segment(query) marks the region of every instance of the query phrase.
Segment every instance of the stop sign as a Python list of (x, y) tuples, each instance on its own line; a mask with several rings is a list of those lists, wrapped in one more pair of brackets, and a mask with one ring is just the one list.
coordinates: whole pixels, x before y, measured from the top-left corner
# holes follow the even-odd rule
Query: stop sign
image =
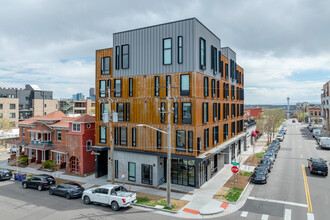
[(237, 166), (232, 166), (231, 170), (233, 173), (237, 173), (239, 170)]

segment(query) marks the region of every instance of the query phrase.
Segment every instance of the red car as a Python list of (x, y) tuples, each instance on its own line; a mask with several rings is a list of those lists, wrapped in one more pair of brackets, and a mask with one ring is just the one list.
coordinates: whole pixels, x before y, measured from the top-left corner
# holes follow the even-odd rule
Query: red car
[(297, 121), (300, 123), (303, 121), (301, 120)]

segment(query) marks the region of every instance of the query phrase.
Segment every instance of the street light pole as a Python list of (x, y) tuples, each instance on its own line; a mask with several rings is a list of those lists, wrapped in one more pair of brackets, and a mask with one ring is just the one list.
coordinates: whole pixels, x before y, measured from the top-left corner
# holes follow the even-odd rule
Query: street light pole
[(170, 114), (171, 110), (170, 103), (171, 89), (171, 85), (169, 82), (168, 87), (167, 105), (168, 117), (168, 143), (167, 162), (167, 179), (166, 177), (167, 185), (167, 208), (170, 208), (171, 206), (171, 116)]
[[(111, 144), (110, 166), (111, 166), (111, 183), (114, 184), (114, 175), (113, 158), (113, 152), (114, 148), (113, 137), (112, 124), (110, 119), (111, 113), (111, 101), (110, 103), (111, 95), (111, 91), (109, 87), (108, 92), (108, 106), (109, 104), (108, 111), (108, 123), (109, 133), (108, 131), (110, 138), (109, 136), (109, 141)], [(110, 147), (110, 144), (109, 145)]]

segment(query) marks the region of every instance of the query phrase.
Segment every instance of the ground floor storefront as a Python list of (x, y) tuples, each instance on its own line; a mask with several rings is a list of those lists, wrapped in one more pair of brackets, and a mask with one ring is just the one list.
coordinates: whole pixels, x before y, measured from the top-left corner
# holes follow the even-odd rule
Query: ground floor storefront
[[(111, 180), (112, 165), (114, 171), (113, 175), (116, 182), (123, 182), (141, 185), (148, 185), (158, 187), (167, 181), (166, 170), (167, 172), (167, 159), (166, 154), (155, 153), (139, 151), (132, 151), (119, 149), (115, 149), (113, 164), (111, 164), (110, 155), (110, 150), (107, 148), (96, 150), (96, 167), (95, 172), (97, 177), (107, 174), (109, 180)], [(246, 134), (243, 134), (226, 142), (198, 157), (191, 157), (172, 154), (171, 163), (171, 183), (184, 186), (196, 187), (200, 187), (214, 176), (223, 168), (225, 164), (229, 164), (233, 161), (240, 162), (240, 155), (247, 149), (246, 140)]]

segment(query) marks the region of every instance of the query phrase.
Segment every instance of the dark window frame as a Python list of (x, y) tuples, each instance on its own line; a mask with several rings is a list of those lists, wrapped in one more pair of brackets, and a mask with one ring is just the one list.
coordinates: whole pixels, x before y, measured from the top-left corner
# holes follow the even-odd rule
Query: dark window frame
[(159, 76), (155, 76), (154, 79), (154, 86), (155, 88), (154, 93), (155, 97), (159, 97), (159, 92), (160, 94), (159, 90), (160, 86), (160, 77)]
[(116, 46), (115, 52), (116, 54), (115, 53), (116, 61), (116, 65), (115, 63), (116, 69), (117, 70), (121, 69), (120, 68), (120, 46)]
[(129, 97), (133, 97), (133, 78), (129, 78)]
[(160, 111), (160, 121), (161, 123), (165, 123), (165, 119), (166, 121), (165, 116), (165, 112), (166, 106), (165, 102), (161, 102)]
[[(114, 97), (121, 97), (122, 91), (122, 80), (120, 79), (114, 79)], [(117, 82), (120, 82), (120, 86), (119, 91), (117, 91), (118, 87), (117, 89)]]
[[(192, 103), (190, 102), (182, 102), (181, 106), (182, 108), (181, 107), (182, 113), (182, 124), (191, 124), (192, 122)], [(184, 111), (184, 107), (185, 109), (184, 105), (187, 104), (191, 105), (190, 106), (190, 118), (185, 118), (184, 115), (185, 117)]]
[(188, 131), (188, 153), (192, 153), (193, 151), (193, 131)]
[(209, 128), (205, 128), (207, 129), (204, 129), (204, 149), (208, 149), (209, 147)]
[(114, 144), (117, 145), (118, 145), (118, 128), (116, 125), (114, 128)]
[(179, 109), (178, 102), (174, 102), (173, 107), (174, 114), (173, 115), (173, 123), (177, 124), (178, 122), (178, 117), (179, 119), (178, 115), (179, 110), (178, 112)]
[[(125, 121), (125, 114), (124, 116), (125, 110), (125, 106), (123, 102), (118, 102), (116, 105), (116, 110), (118, 114), (118, 121)], [(119, 107), (121, 104), (122, 106), (122, 116), (120, 116)]]
[(157, 141), (156, 139), (157, 145), (157, 149), (160, 150), (162, 146), (162, 132), (158, 131), (157, 132)]
[(126, 121), (130, 121), (130, 103), (126, 103)]
[[(123, 146), (127, 146), (127, 127), (120, 127), (120, 145)], [(123, 130), (125, 130), (125, 136), (123, 140), (123, 138), (122, 134), (123, 136)]]
[[(200, 64), (200, 69), (205, 70), (206, 68), (206, 40), (202, 38), (200, 38), (199, 43), (199, 48)], [(203, 45), (204, 47), (202, 50), (202, 42), (205, 45)], [(201, 55), (203, 54), (204, 56)]]
[[(109, 56), (105, 57), (102, 57), (101, 60), (101, 75), (109, 75), (111, 70), (111, 57)], [(109, 59), (108, 63), (109, 65), (109, 69), (106, 70), (105, 67), (106, 59)]]
[(217, 116), (218, 118), (217, 113), (218, 113), (217, 108), (217, 103), (213, 103), (213, 120), (214, 122), (217, 121)]
[[(184, 130), (176, 130), (176, 151), (182, 152), (186, 152), (186, 148), (187, 144), (186, 143), (186, 131)], [(182, 146), (179, 146), (178, 143), (178, 137), (182, 135), (183, 137), (184, 135), (183, 139), (183, 143), (184, 142)], [(182, 133), (184, 134), (179, 134)]]
[[(204, 102), (206, 103), (203, 103), (202, 107), (202, 111), (203, 123), (208, 123), (209, 121), (209, 117), (208, 113), (209, 111), (208, 107), (208, 103)], [(205, 108), (206, 106), (206, 110)]]
[[(107, 132), (107, 127), (105, 126), (100, 126), (99, 129), (99, 142), (102, 144), (106, 144), (107, 142), (107, 134), (106, 136)], [(104, 139), (102, 138), (101, 137), (102, 130), (104, 127), (105, 131), (105, 135)]]
[[(181, 74), (180, 77), (180, 96), (189, 96), (190, 94), (190, 74)], [(182, 85), (183, 81), (183, 77), (185, 77), (188, 76), (189, 86), (189, 90), (183, 90), (182, 87), (183, 87)]]
[(217, 80), (217, 98), (220, 98), (220, 81)]
[[(178, 64), (182, 64), (183, 62), (183, 38), (182, 36), (178, 36), (178, 43), (177, 41), (178, 49), (177, 47), (178, 51), (178, 55), (177, 53), (178, 57)], [(181, 46), (180, 43), (180, 38), (181, 40)], [(181, 51), (181, 55), (180, 53)]]
[[(172, 63), (172, 38), (170, 37), (168, 38), (164, 38), (162, 42), (163, 42), (163, 48), (162, 46), (163, 52), (163, 65), (171, 65)], [(165, 51), (168, 51), (166, 50), (170, 50), (170, 63), (165, 63)], [(165, 42), (166, 40), (170, 40), (170, 48), (165, 48)]]
[(204, 97), (208, 97), (209, 95), (209, 78), (208, 77), (204, 77)]
[(171, 75), (166, 75), (166, 96), (168, 96), (168, 85), (171, 84)]
[[(128, 162), (128, 180), (134, 182), (136, 182), (136, 163), (134, 162)], [(134, 172), (135, 175), (134, 176), (130, 175), (130, 164), (134, 164), (135, 171)]]
[[(121, 68), (124, 69), (129, 69), (129, 44), (125, 44), (121, 46), (122, 53), (121, 54)], [(127, 66), (124, 66), (124, 61), (126, 58), (127, 56)], [(127, 45), (127, 53), (124, 54), (124, 47), (126, 47)]]
[(134, 146), (135, 148), (136, 144), (136, 129), (134, 126), (132, 129), (132, 146)]
[(215, 98), (216, 96), (216, 83), (215, 79), (211, 79), (211, 85), (212, 97)]
[[(99, 97), (101, 98), (105, 98), (106, 96), (106, 80), (100, 80), (99, 83)], [(104, 82), (104, 90), (101, 90), (101, 89), (103, 86), (102, 85)]]

